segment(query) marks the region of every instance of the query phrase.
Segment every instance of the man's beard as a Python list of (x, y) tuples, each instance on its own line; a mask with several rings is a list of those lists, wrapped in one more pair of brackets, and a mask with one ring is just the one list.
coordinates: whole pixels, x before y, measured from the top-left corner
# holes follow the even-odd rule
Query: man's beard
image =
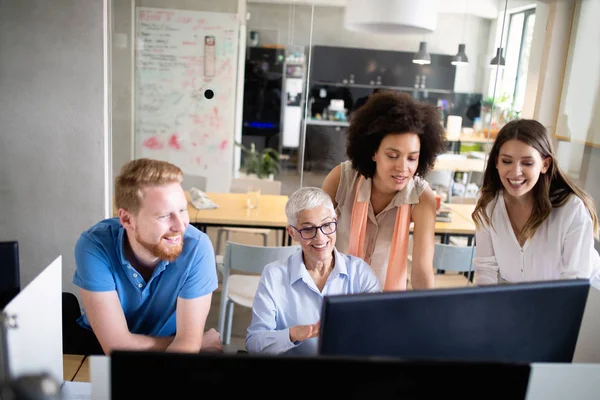
[(154, 256), (161, 260), (172, 262), (181, 254), (183, 246), (183, 233), (178, 233), (170, 236), (180, 235), (181, 238), (177, 245), (167, 246), (162, 244), (162, 237), (160, 242), (156, 244), (149, 243), (143, 240), (140, 236), (138, 231), (136, 231), (136, 241), (141, 245)]

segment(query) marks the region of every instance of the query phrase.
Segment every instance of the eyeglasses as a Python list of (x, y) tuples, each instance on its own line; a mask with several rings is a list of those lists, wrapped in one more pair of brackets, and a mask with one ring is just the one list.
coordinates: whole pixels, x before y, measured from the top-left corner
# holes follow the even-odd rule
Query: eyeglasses
[(337, 228), (337, 221), (333, 221), (324, 224), (320, 226), (299, 229), (295, 228), (297, 227), (291, 226), (301, 235), (302, 239), (307, 240), (313, 239), (317, 234), (317, 230), (321, 230), (324, 235), (330, 235), (336, 232)]

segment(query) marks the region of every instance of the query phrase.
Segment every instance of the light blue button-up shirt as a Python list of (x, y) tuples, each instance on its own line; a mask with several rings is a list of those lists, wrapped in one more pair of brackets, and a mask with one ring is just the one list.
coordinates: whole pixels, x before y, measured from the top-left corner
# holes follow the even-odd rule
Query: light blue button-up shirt
[(317, 287), (307, 270), (303, 261), (302, 250), (287, 259), (269, 263), (263, 271), (252, 308), (252, 319), (246, 335), (246, 348), (249, 353), (284, 354), (289, 355), (318, 355), (318, 337), (296, 342), (290, 341), (289, 328), (299, 325), (309, 325), (320, 321), (323, 297), (329, 295), (349, 294), (382, 291), (379, 281), (369, 265), (359, 258), (334, 251), (335, 265), (326, 282), (322, 292)]

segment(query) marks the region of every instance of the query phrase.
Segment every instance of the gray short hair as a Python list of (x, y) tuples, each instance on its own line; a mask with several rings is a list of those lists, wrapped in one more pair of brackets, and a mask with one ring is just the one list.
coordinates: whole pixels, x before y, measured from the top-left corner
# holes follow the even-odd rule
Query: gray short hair
[(289, 225), (295, 225), (297, 220), (296, 217), (299, 212), (321, 206), (328, 208), (335, 214), (335, 211), (332, 200), (328, 193), (317, 187), (305, 187), (297, 190), (291, 194), (285, 206), (285, 211), (287, 219)]

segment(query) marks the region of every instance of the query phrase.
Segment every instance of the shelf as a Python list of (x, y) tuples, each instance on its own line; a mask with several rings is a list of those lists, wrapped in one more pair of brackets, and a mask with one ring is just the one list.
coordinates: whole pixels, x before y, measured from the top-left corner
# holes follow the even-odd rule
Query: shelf
[(456, 92), (449, 90), (430, 88), (425, 88), (403, 87), (381, 85), (359, 84), (341, 83), (322, 81), (314, 81), (309, 83), (312, 85), (332, 86), (337, 87), (359, 88), (376, 89), (384, 89), (400, 91), (426, 92), (437, 93), (452, 94)]
[(336, 126), (347, 127), (349, 126), (349, 122), (345, 121), (333, 121), (325, 120), (309, 119), (304, 121), (307, 123), (305, 124), (309, 125), (330, 126)]

